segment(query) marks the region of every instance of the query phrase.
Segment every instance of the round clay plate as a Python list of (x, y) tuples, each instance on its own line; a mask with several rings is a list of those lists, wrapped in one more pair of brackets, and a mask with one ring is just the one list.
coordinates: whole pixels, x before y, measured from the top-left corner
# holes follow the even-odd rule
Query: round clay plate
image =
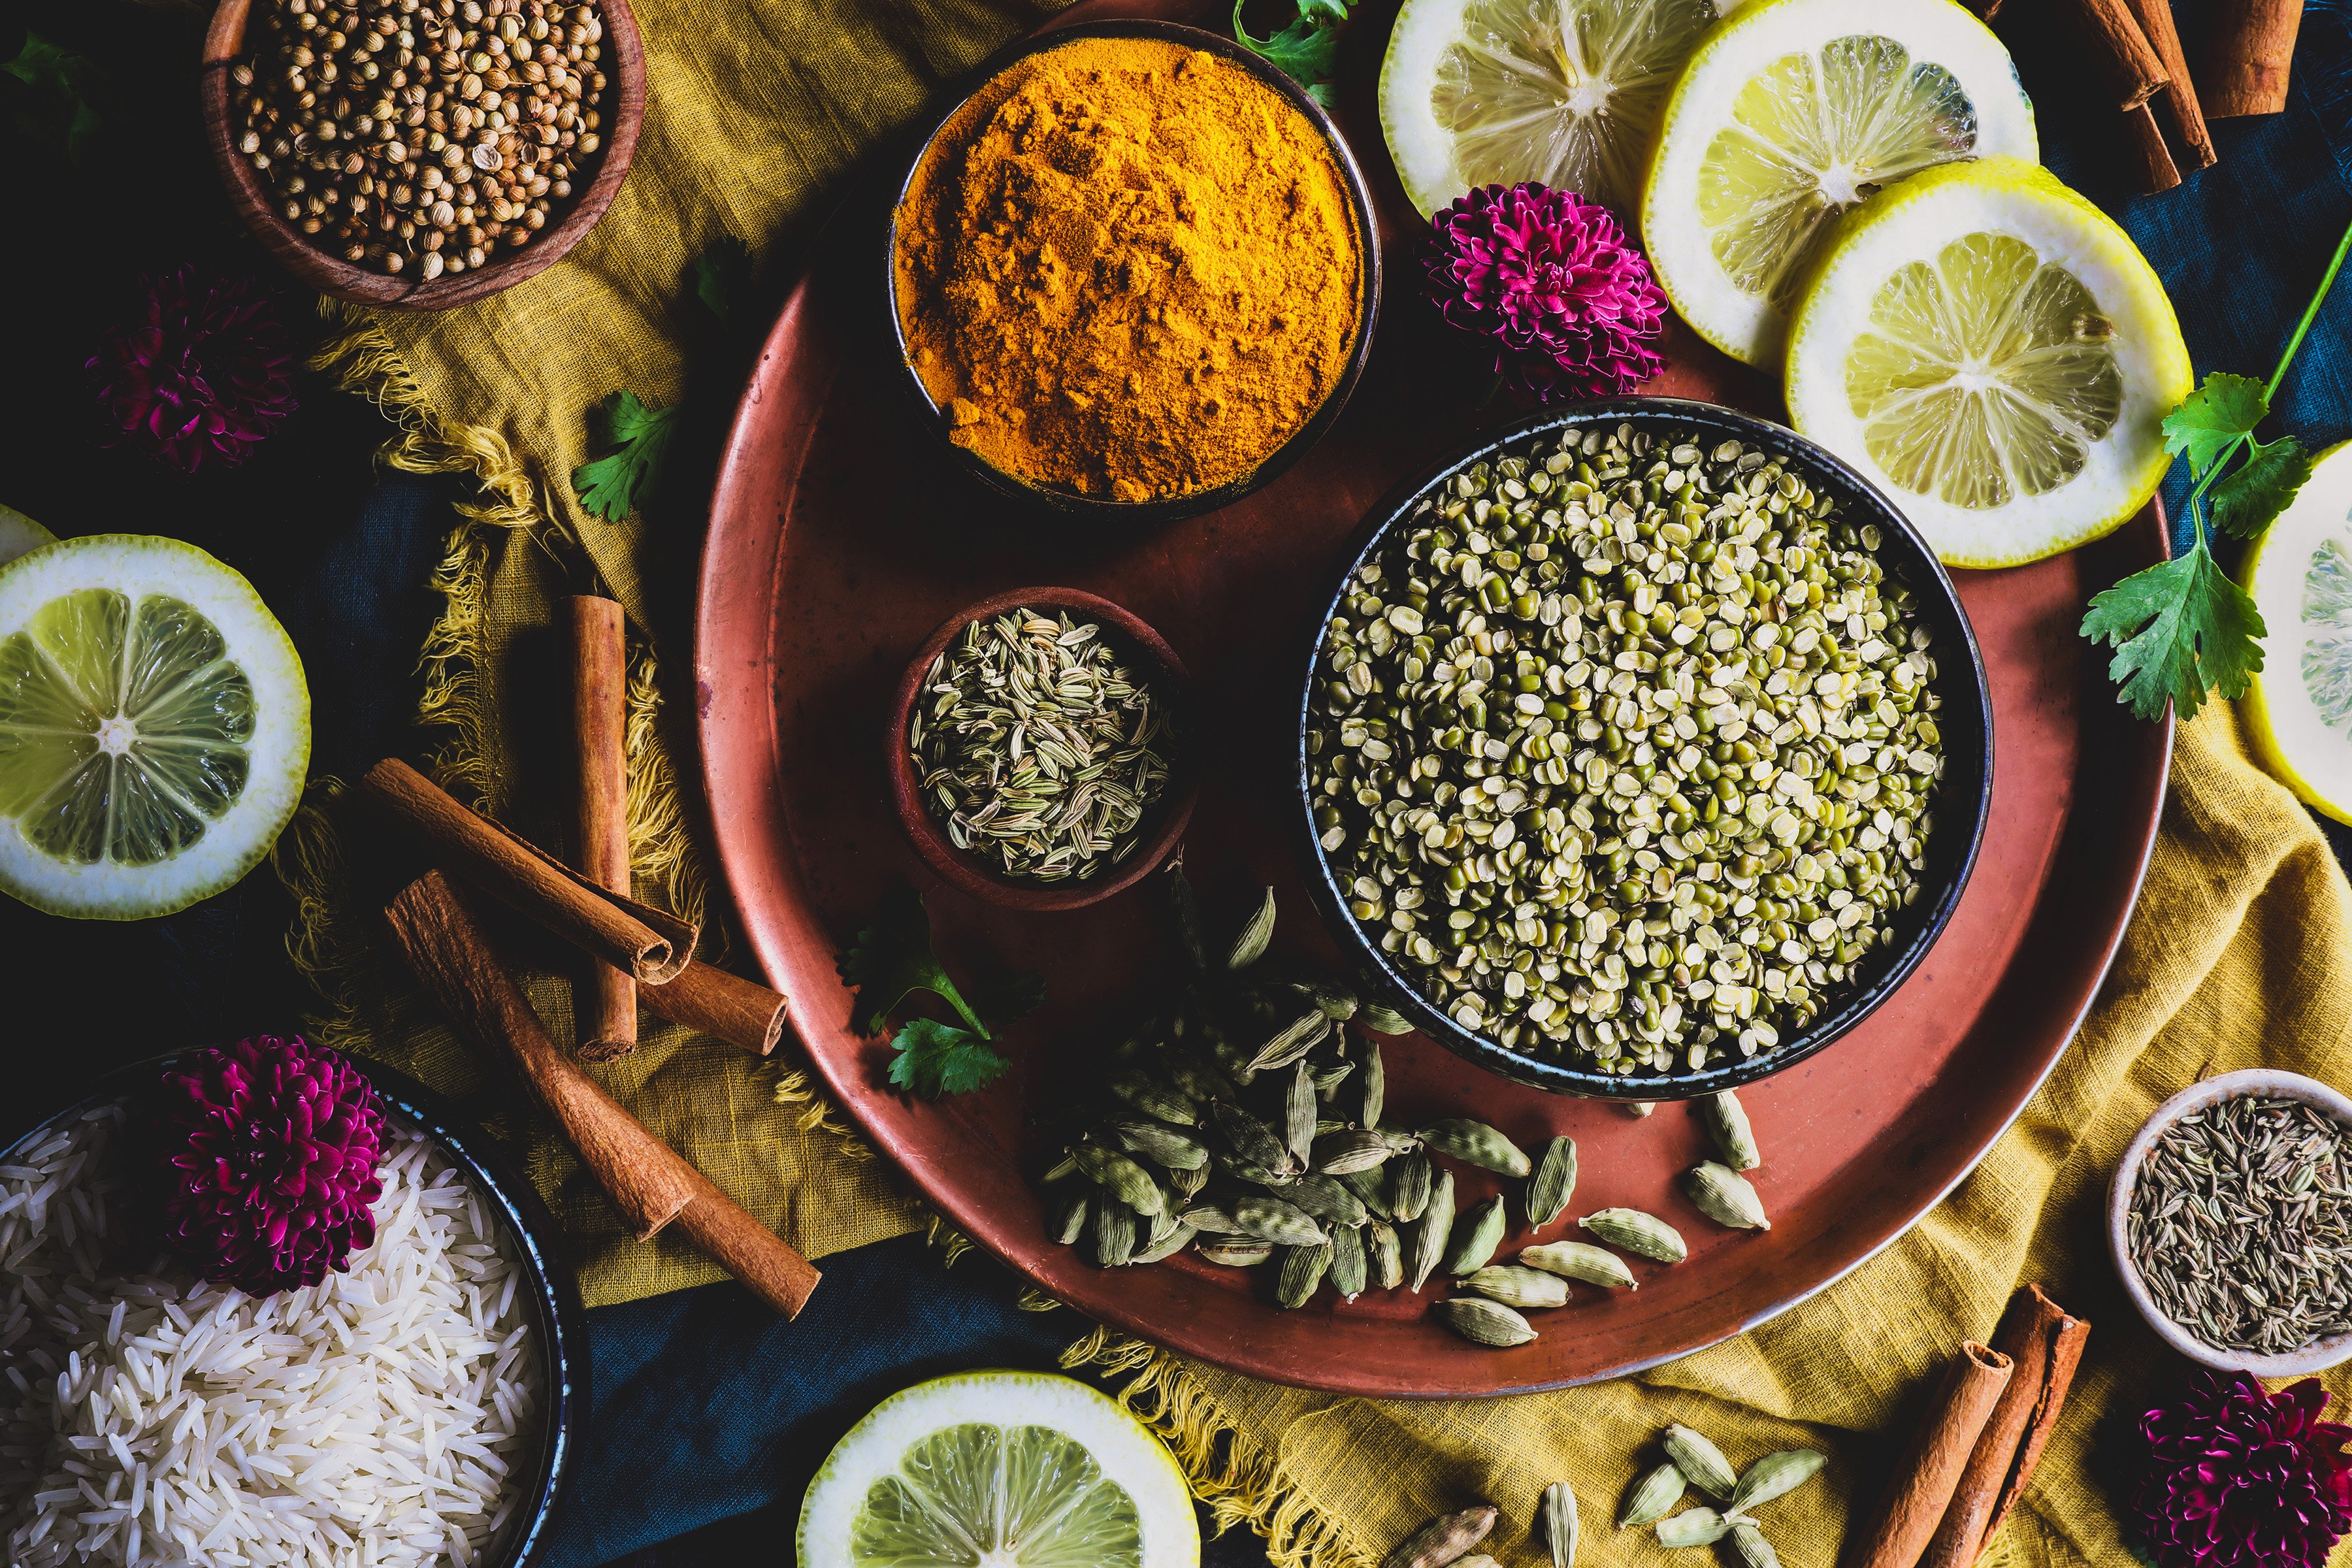
[[(1674, 1179), (1710, 1151), (1688, 1106), (1666, 1104), (1649, 1118), (1510, 1084), (1414, 1036), (1384, 1042), (1393, 1117), (1476, 1116), (1528, 1147), (1563, 1131), (1578, 1141), (1582, 1175), (1556, 1240), (1578, 1215), (1617, 1205), (1658, 1212), (1686, 1235), (1692, 1256), (1672, 1268), (1634, 1260), (1638, 1291), (1578, 1289), (1531, 1345), (1500, 1352), (1461, 1342), (1426, 1314), (1444, 1286), (1276, 1310), (1266, 1270), (1228, 1271), (1190, 1258), (1106, 1273), (1049, 1239), (1033, 1179), (1052, 1159), (1034, 1113), (1097, 1069), (1120, 1022), (1176, 963), (1159, 877), (1076, 914), (1009, 912), (945, 888), (907, 843), (888, 802), (877, 732), (905, 661), (942, 617), (980, 595), (1045, 580), (1101, 593), (1160, 628), (1196, 677), (1205, 784), (1186, 842), (1186, 866), (1213, 920), (1234, 921), (1264, 884), (1278, 892), (1277, 954), (1331, 963), (1288, 846), (1292, 704), (1310, 615), (1348, 536), (1389, 488), (1504, 416), (1475, 353), (1419, 300), (1412, 216), (1389, 168), (1371, 108), (1377, 47), (1357, 47), (1339, 112), (1381, 203), (1390, 284), (1371, 365), (1330, 435), (1276, 483), (1227, 509), (1148, 532), (1079, 533), (977, 489), (913, 422), (889, 348), (872, 208), (845, 210), (772, 328), (737, 413), (716, 492), (697, 612), (698, 700), (706, 781), (722, 862), (750, 938), (830, 1090), (955, 1226), (1081, 1312), (1175, 1350), (1276, 1381), (1362, 1395), (1464, 1396), (1533, 1390), (1622, 1374), (1732, 1336), (1815, 1292), (1898, 1237), (1968, 1173), (2014, 1118), (2064, 1048), (2103, 977), (2139, 887), (2164, 789), (2171, 726), (2130, 721), (2075, 628), (2089, 594), (2161, 557), (2163, 528), (2153, 509), (2106, 542), (2027, 569), (1958, 574), (1994, 696), (1996, 782), (1985, 846), (1964, 900), (1920, 970), (1864, 1024), (1808, 1061), (1741, 1091), (1767, 1159), (1752, 1177), (1775, 1222), (1766, 1233), (1722, 1230), (1694, 1211)], [(1044, 972), (1047, 1003), (1006, 1037), (1013, 1069), (990, 1089), (934, 1104), (908, 1100), (887, 1083), (889, 1042), (856, 1034), (835, 956), (894, 885), (926, 892), (940, 953), (959, 975), (1005, 965)], [(1666, 345), (1672, 368), (1644, 391), (1721, 402), (1781, 418), (1775, 388), (1677, 331)], [(1217, 24), (1181, 0), (1083, 0), (1055, 24), (1132, 15)], [(1463, 1209), (1490, 1194), (1492, 1180), (1460, 1168)], [(1385, 34), (1380, 5), (1349, 30), (1357, 47)]]

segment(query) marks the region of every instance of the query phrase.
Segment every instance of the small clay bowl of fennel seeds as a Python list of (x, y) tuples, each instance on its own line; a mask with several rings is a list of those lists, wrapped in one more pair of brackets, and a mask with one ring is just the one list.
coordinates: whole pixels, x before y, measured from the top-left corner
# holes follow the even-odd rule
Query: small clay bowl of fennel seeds
[(2127, 1293), (2156, 1332), (2178, 1352), (2205, 1365), (2269, 1378), (2303, 1376), (2352, 1359), (2352, 1098), (2303, 1075), (2261, 1068), (2227, 1073), (2192, 1085), (2161, 1105), (2126, 1147), (2110, 1187), (2108, 1224), (2111, 1254)]
[(1080, 909), (1123, 890), (1164, 861), (1181, 838), (1199, 793), (1191, 740), (1192, 680), (1176, 651), (1147, 623), (1111, 601), (1077, 589), (1034, 586), (995, 595), (952, 615), (925, 641), (902, 675), (887, 720), (887, 770), (894, 805), (913, 847), (936, 872), (964, 892), (1005, 907), (1038, 912)]

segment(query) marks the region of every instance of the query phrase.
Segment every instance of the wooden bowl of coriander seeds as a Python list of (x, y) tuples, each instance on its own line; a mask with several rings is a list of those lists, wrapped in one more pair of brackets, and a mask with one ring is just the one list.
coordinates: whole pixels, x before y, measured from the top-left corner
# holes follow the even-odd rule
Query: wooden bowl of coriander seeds
[(611, 205), (632, 163), (646, 101), (643, 44), (625, 0), (220, 0), (206, 35), (200, 93), (207, 139), (232, 205), (269, 253), (301, 282), (338, 300), (388, 308), (430, 310), (471, 303), (537, 274), (570, 251)]
[(958, 889), (1003, 907), (1030, 911), (1068, 910), (1096, 903), (1130, 886), (1163, 862), (1181, 841), (1200, 793), (1191, 734), (1192, 682), (1180, 657), (1151, 626), (1113, 602), (1077, 589), (1035, 586), (992, 596), (951, 616), (926, 641), (904, 671), (887, 713), (887, 774), (895, 810), (915, 850)]
[(1706, 403), (1633, 396), (1570, 405), (1507, 424), (1395, 491), (1370, 513), (1317, 620), (1301, 699), (1297, 833), (1310, 893), (1361, 983), (1440, 1044), (1506, 1078), (1551, 1091), (1631, 1101), (1694, 1099), (1749, 1082), (1800, 1062), (1864, 1020), (1912, 974), (1957, 908), (1983, 837), (1991, 795), (1991, 710), (1983, 663), (1957, 592), (1922, 537), (1861, 475), (1788, 428)]

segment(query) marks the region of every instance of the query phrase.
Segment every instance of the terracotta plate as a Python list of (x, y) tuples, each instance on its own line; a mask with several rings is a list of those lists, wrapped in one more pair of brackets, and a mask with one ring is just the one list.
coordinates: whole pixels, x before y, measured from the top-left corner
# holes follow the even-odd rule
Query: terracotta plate
[[(1562, 1131), (1578, 1139), (1583, 1173), (1570, 1215), (1617, 1204), (1655, 1210), (1685, 1229), (1694, 1255), (1675, 1268), (1636, 1263), (1638, 1292), (1579, 1292), (1534, 1344), (1504, 1352), (1470, 1346), (1424, 1317), (1429, 1297), (1400, 1293), (1276, 1311), (1264, 1279), (1188, 1260), (1103, 1273), (1048, 1240), (1030, 1178), (1047, 1160), (1030, 1111), (1093, 1066), (1123, 1013), (1173, 961), (1157, 878), (1076, 914), (1017, 914), (944, 888), (904, 840), (886, 792), (877, 731), (905, 660), (944, 616), (983, 595), (1045, 580), (1100, 592), (1155, 625), (1194, 672), (1203, 711), (1206, 782), (1188, 838), (1187, 863), (1213, 915), (1232, 919), (1262, 883), (1279, 892), (1278, 949), (1330, 960), (1285, 837), (1297, 649), (1339, 547), (1381, 493), (1507, 411), (1480, 411), (1484, 372), (1418, 300), (1406, 209), (1370, 114), (1370, 59), (1356, 59), (1340, 113), (1386, 208), (1391, 288), (1371, 365), (1331, 435), (1277, 483), (1228, 509), (1139, 536), (1078, 535), (979, 490), (913, 425), (888, 348), (873, 229), (879, 213), (851, 209), (776, 321), (739, 408), (715, 498), (698, 610), (697, 670), (703, 760), (722, 862), (751, 940), (832, 1091), (957, 1227), (1084, 1313), (1177, 1350), (1275, 1380), (1365, 1395), (1477, 1395), (1531, 1390), (1619, 1374), (1736, 1334), (1822, 1288), (1902, 1233), (1977, 1163), (2057, 1060), (2097, 988), (2129, 913), (2157, 826), (2171, 731), (2126, 716), (2075, 629), (2087, 594), (2159, 557), (2163, 532), (2153, 510), (2103, 544), (2025, 570), (1958, 575), (1993, 689), (1998, 742), (1991, 822), (1969, 894), (1920, 971), (1864, 1026), (1813, 1058), (1743, 1091), (1769, 1163), (1755, 1176), (1775, 1227), (1735, 1234), (1704, 1221), (1672, 1185), (1706, 1146), (1687, 1107), (1669, 1104), (1649, 1119), (1509, 1084), (1415, 1037), (1388, 1045), (1390, 1102), (1405, 1120), (1475, 1114), (1528, 1145)], [(937, 1105), (908, 1101), (887, 1087), (887, 1042), (856, 1036), (833, 963), (842, 941), (895, 884), (925, 889), (949, 965), (1040, 968), (1049, 1002), (1009, 1037), (1014, 1070), (991, 1090)], [(1654, 390), (1780, 415), (1772, 387), (1682, 335)], [(1085, 0), (1062, 20), (1139, 15), (1195, 19), (1180, 0)], [(1492, 1190), (1465, 1171), (1464, 1207)]]

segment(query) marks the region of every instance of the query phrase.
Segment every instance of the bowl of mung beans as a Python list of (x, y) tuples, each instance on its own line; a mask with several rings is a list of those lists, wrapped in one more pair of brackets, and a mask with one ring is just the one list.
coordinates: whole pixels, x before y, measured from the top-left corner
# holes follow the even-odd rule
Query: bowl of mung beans
[(1362, 981), (1433, 1039), (1507, 1078), (1554, 1091), (1642, 1102), (1712, 1094), (1786, 1068), (1855, 1027), (1913, 973), (1956, 908), (1979, 847), (1990, 797), (1991, 718), (1985, 673), (1959, 598), (1926, 542), (1867, 480), (1793, 431), (1715, 405), (1630, 397), (1543, 412), (1495, 430), (1393, 492), (1366, 518), (1318, 616), (1300, 705), (1298, 819), (1311, 894)]

